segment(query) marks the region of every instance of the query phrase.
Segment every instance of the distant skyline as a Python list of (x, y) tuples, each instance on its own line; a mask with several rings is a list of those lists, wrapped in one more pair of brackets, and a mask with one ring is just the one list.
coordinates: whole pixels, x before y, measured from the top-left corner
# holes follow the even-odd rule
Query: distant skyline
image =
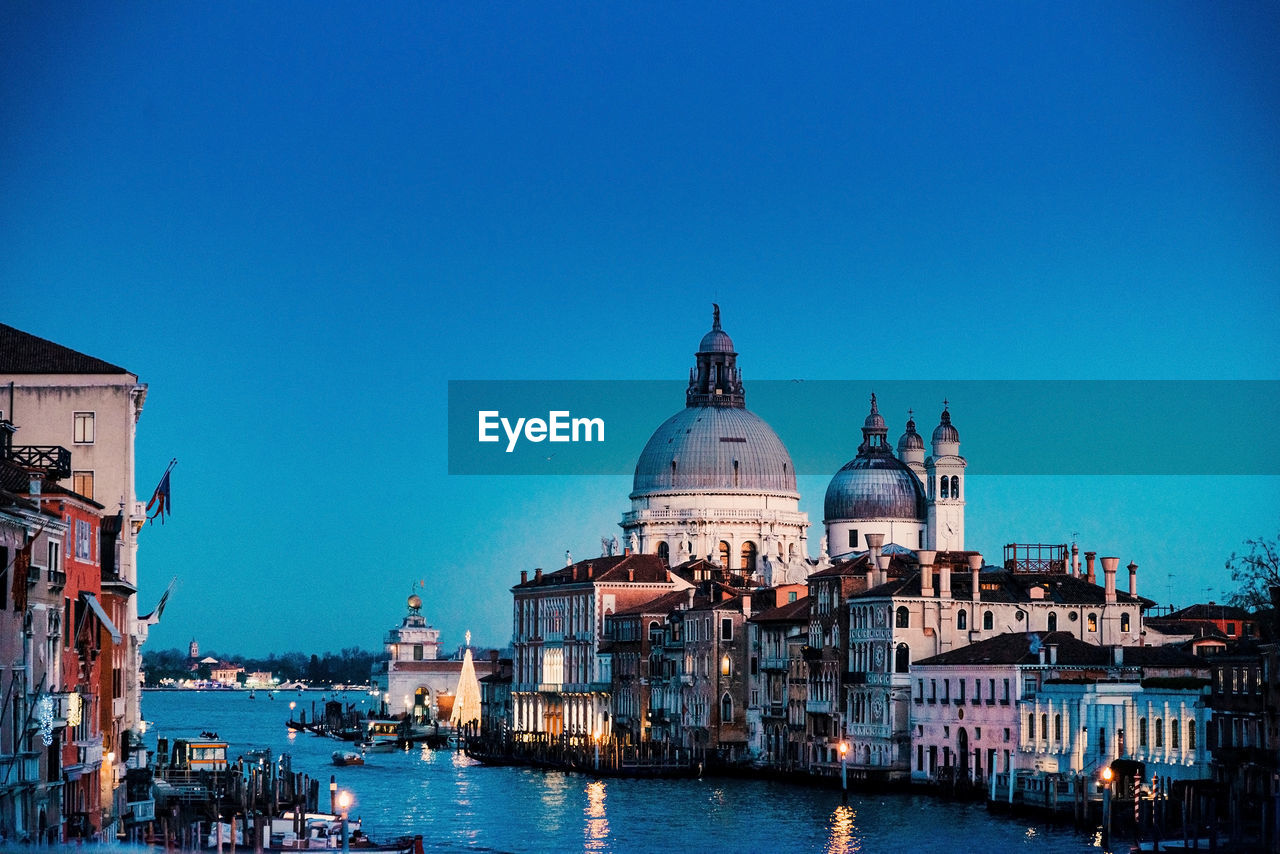
[[(930, 4), (725, 4), (618, 6), (465, 4), (59, 5), (18, 2), (0, 7), (0, 276), (6, 296), (3, 322), (127, 368), (151, 386), (138, 431), (137, 497), (144, 502), (173, 456), (173, 517), (141, 533), (139, 611), (147, 612), (174, 575), (179, 585), (147, 645), (249, 654), (379, 647), (417, 580), (427, 580), (424, 613), (451, 650), (470, 628), (478, 645), (505, 645), (518, 571), (594, 554), (627, 508), (628, 476), (448, 476), (446, 386), (450, 380), (682, 380), (715, 301), (721, 303), (753, 408), (752, 383), (770, 380), (1280, 379), (1280, 7), (1264, 3)], [(994, 559), (1007, 541), (1068, 541), (1140, 564), (1140, 592), (1162, 601), (1222, 600), (1231, 587), (1222, 562), (1248, 538), (1280, 533), (1280, 478), (1272, 476), (994, 476), (970, 454), (966, 543)], [(863, 393), (814, 416), (846, 425), (846, 458), (853, 456), (867, 400)], [(798, 481), (816, 557), (827, 474)], [(1249, 455), (1274, 440), (1222, 423), (1203, 440)], [(1108, 419), (1082, 410), (1062, 415), (1106, 443)], [(911, 401), (923, 430), (935, 425), (940, 401)], [(1145, 413), (1152, 444), (1179, 411)], [(972, 403), (951, 401), (962, 442)], [(784, 443), (804, 442), (783, 419), (772, 419)], [(684, 404), (677, 396), (647, 430)]]

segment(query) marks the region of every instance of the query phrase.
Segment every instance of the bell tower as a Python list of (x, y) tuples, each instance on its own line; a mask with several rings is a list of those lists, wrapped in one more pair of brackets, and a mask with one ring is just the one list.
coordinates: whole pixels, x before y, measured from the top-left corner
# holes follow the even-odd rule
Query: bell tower
[(958, 431), (952, 423), (948, 401), (944, 401), (944, 408), (938, 425), (932, 433), (932, 454), (925, 461), (927, 511), (927, 549), (942, 551), (960, 551), (964, 549), (964, 519), (965, 495), (964, 474), (967, 462), (959, 453), (960, 441)]

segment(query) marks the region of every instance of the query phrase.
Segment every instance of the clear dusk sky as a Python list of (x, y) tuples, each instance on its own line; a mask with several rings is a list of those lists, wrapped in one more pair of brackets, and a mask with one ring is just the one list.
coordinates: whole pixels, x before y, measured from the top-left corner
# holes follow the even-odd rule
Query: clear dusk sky
[[(426, 614), (452, 648), (470, 627), (478, 644), (505, 645), (518, 571), (594, 554), (628, 505), (629, 477), (447, 476), (446, 383), (452, 379), (682, 379), (717, 300), (747, 381), (770, 379), (1280, 379), (1280, 6), (1272, 2), (1064, 3), (81, 3), (9, 2), (0, 7), (0, 275), (4, 322), (131, 369), (151, 388), (138, 431), (138, 498), (147, 499), (170, 456), (181, 460), (173, 475), (173, 518), (142, 532), (139, 605), (146, 612), (173, 575), (180, 583), (150, 646), (201, 645), (222, 654), (380, 646), (416, 580), (426, 579)], [(982, 477), (983, 460), (970, 455), (966, 544), (995, 558), (1006, 541), (1067, 542), (1140, 563), (1142, 593), (1182, 604), (1226, 595), (1225, 558), (1247, 538), (1280, 531), (1280, 478), (1269, 476)], [(1223, 425), (1206, 440), (1247, 454), (1276, 438)], [(851, 458), (867, 400), (862, 394), (813, 417), (848, 420)], [(932, 401), (894, 402), (892, 437), (911, 404), (927, 437), (941, 405)], [(802, 507), (819, 524), (827, 476), (801, 477)], [(1096, 430), (1097, 412), (1063, 412), (1075, 432)], [(1179, 412), (1150, 411), (1150, 442)], [(964, 439), (965, 401), (953, 400), (954, 417)]]

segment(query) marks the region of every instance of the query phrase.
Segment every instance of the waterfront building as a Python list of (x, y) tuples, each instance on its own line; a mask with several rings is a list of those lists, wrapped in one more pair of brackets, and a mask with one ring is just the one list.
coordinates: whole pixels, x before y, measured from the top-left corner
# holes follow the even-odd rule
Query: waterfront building
[(1074, 561), (1067, 560), (1067, 546), (1007, 545), (1003, 568), (985, 567), (981, 554), (918, 550), (913, 571), (877, 577), (848, 599), (850, 640), (848, 668), (853, 685), (845, 698), (845, 718), (850, 739), (850, 764), (862, 772), (905, 778), (910, 768), (907, 700), (910, 695), (911, 662), (1011, 631), (1065, 631), (1084, 642), (1102, 646), (1141, 644), (1143, 608), (1151, 604), (1136, 595), (1136, 564), (1129, 573), (1130, 592), (1116, 590), (1117, 558), (1103, 557), (1104, 585), (1095, 584), (1094, 552), (1086, 552), (1089, 573), (1081, 576)]
[(479, 679), (481, 703), (480, 735), (492, 743), (503, 743), (510, 737), (510, 722), (512, 718), (511, 693), (514, 671), (513, 660), (509, 658), (498, 658), (496, 650), (491, 656), (493, 669), (491, 673)]
[[(807, 681), (803, 652), (808, 643), (810, 598), (804, 585), (789, 585), (772, 590), (777, 605), (758, 611), (747, 623), (753, 657), (750, 676), (747, 719), (749, 752), (754, 760), (773, 767), (793, 768), (801, 766), (800, 748), (803, 740), (805, 718), (804, 704), (807, 693)], [(762, 597), (770, 591), (759, 591), (756, 595)]]
[(692, 584), (672, 572), (665, 559), (655, 554), (624, 554), (587, 559), (546, 574), (540, 567), (531, 575), (522, 569), (519, 584), (512, 588), (514, 607), (514, 680), (512, 685), (513, 731), (519, 734), (575, 735), (581, 737), (610, 735), (611, 656), (600, 656), (606, 617)]
[(1280, 745), (1280, 683), (1277, 677), (1280, 658), (1276, 643), (1261, 643), (1253, 639), (1236, 640), (1207, 658), (1211, 673), (1211, 687), (1208, 702), (1212, 709), (1212, 719), (1208, 727), (1206, 741), (1212, 757), (1214, 778), (1231, 793), (1228, 802), (1236, 805), (1237, 817), (1251, 818), (1260, 815), (1262, 806), (1271, 802), (1279, 787), (1275, 778), (1277, 749)]
[[(372, 666), (371, 681), (381, 696), (387, 712), (393, 715), (405, 714), (417, 725), (449, 718), (464, 669), (465, 660), (439, 659), (439, 630), (429, 626), (421, 613), (422, 601), (420, 595), (412, 594), (407, 598), (407, 612), (399, 625), (388, 632), (384, 640), (384, 657)], [(471, 664), (476, 679), (489, 675), (495, 666), (491, 658), (486, 657)]]
[(705, 599), (683, 611), (684, 643), (681, 672), (692, 677), (681, 693), (680, 730), (684, 736), (684, 746), (699, 754), (714, 753), (720, 760), (732, 762), (746, 757), (747, 733), (746, 694), (749, 645), (744, 623), (752, 614), (753, 594), (715, 584)]
[(652, 723), (650, 713), (651, 686), (656, 678), (661, 680), (663, 663), (660, 654), (666, 624), (670, 615), (688, 604), (687, 589), (673, 591), (648, 602), (621, 610), (605, 618), (604, 639), (600, 646), (602, 669), (612, 675), (610, 702), (612, 736), (624, 745), (632, 745), (649, 740)]
[[(138, 534), (147, 518), (145, 505), (135, 498), (135, 438), (148, 387), (128, 370), (0, 323), (0, 382), (9, 386), (8, 398), (0, 401), (0, 417), (20, 427), (23, 446), (58, 446), (71, 449), (75, 466), (69, 474), (69, 489), (107, 507), (107, 515), (121, 517), (116, 542), (115, 575), (104, 581), (104, 593), (109, 586), (124, 602), (124, 614), (119, 624), (122, 634), (122, 677), (111, 698), (112, 716), (120, 720), (121, 730), (136, 731), (141, 717), (140, 648), (145, 639), (148, 625), (139, 621), (136, 597), (138, 574)], [(115, 752), (123, 746), (115, 741), (105, 745), (107, 752)], [(118, 776), (123, 772), (116, 768), (109, 773)]]
[[(1165, 781), (1206, 779), (1209, 771), (1203, 735), (1209, 712), (1205, 702), (1208, 668), (1203, 659), (1171, 647), (1107, 646), (1086, 642), (1067, 631), (1005, 633), (913, 663), (911, 674), (911, 778), (918, 781), (986, 784), (992, 775), (1015, 773), (1014, 791), (1056, 791), (1046, 781), (1095, 779), (1102, 768), (1120, 760), (1137, 765), (1117, 765), (1129, 776), (1139, 772), (1148, 786), (1154, 775)], [(996, 797), (1005, 797), (1010, 785), (1008, 776), (995, 787)]]
[[(54, 701), (63, 686), (63, 655), (70, 642), (64, 638), (64, 611), (62, 593), (67, 583), (62, 558), (68, 524), (41, 504), (43, 476), (13, 462), (13, 453), (25, 454), (27, 450), (9, 445), (13, 429), (7, 422), (0, 422), (0, 441), (5, 445), (0, 465), (0, 482), (9, 524), (5, 526), (3, 603), (6, 633), (0, 641), (0, 689), (5, 697), (0, 721), (0, 829), (7, 837), (44, 844), (63, 840), (62, 763), (66, 723)], [(65, 457), (65, 448), (49, 449), (49, 456), (60, 461)]]
[[(847, 604), (850, 596), (863, 591), (878, 577), (882, 534), (870, 533), (864, 535), (876, 547), (852, 558), (843, 559), (810, 575), (808, 579), (809, 619), (806, 644), (804, 648), (806, 687), (805, 709), (806, 755), (803, 760), (806, 767), (825, 768), (828, 773), (835, 773), (840, 762), (840, 744), (844, 742), (848, 729), (842, 712), (852, 679), (865, 682), (865, 675), (853, 673), (850, 663), (850, 611)], [(885, 553), (895, 574), (905, 571), (900, 554), (893, 566), (893, 554)]]
[(620, 522), (628, 548), (634, 552), (659, 555), (670, 567), (700, 557), (743, 573), (766, 585), (803, 580), (810, 568), (806, 548), (808, 516), (800, 511), (794, 465), (786, 448), (769, 425), (745, 407), (745, 393), (734, 344), (721, 325), (718, 305), (713, 314), (712, 329), (701, 338), (686, 393), (686, 407), (657, 427), (638, 457), (630, 498), (631, 507)]

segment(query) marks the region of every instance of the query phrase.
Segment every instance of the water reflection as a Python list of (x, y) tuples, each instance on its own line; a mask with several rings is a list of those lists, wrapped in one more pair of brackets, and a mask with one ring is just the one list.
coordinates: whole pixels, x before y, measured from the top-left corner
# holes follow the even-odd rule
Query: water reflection
[(841, 805), (834, 810), (829, 821), (829, 834), (825, 850), (826, 854), (852, 854), (861, 850), (860, 841), (854, 838), (854, 822), (856, 814), (852, 808), (846, 805)]
[(605, 851), (609, 833), (609, 826), (605, 808), (606, 785), (603, 781), (597, 780), (587, 785), (586, 790), (588, 802), (584, 811), (586, 818), (584, 829), (585, 842), (584, 851)]

